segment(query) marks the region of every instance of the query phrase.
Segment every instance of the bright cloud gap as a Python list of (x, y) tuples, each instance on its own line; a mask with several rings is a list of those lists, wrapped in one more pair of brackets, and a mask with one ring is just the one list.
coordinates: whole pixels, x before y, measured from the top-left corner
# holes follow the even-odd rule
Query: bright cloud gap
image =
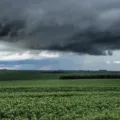
[(0, 59), (1, 61), (6, 60), (4, 61), (9, 60), (7, 61), (12, 60), (21, 60), (34, 59), (38, 60), (40, 59), (51, 58), (55, 58), (60, 56), (60, 53), (54, 52), (50, 52), (43, 50), (45, 51), (41, 51), (31, 50), (21, 49), (17, 47), (15, 49), (15, 46), (14, 48), (12, 44), (5, 42), (0, 42)]
[(22, 52), (18, 53), (20, 52), (7, 52), (1, 53), (0, 51), (0, 60), (3, 60), (1, 61), (6, 60), (23, 60), (32, 59), (36, 60), (48, 58), (55, 58), (60, 56), (60, 54), (58, 53), (51, 53), (47, 51), (42, 51), (36, 54), (30, 52), (33, 52), (31, 51), (26, 51)]

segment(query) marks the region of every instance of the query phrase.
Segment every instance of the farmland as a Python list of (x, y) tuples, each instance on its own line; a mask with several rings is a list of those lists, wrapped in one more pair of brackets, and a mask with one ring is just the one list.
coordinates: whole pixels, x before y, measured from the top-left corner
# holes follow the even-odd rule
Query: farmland
[[(62, 75), (65, 75), (65, 73), (58, 73), (54, 74), (48, 73), (39, 73), (29, 74), (29, 71), (27, 74), (22, 71), (21, 72), (13, 71), (1, 71), (0, 84), (0, 119), (3, 120), (120, 120), (120, 80), (118, 79), (99, 79), (101, 80), (95, 79), (65, 80), (61, 80), (58, 78)], [(66, 75), (70, 74), (72, 73), (66, 73), (68, 74)], [(38, 74), (35, 76), (33, 75)]]

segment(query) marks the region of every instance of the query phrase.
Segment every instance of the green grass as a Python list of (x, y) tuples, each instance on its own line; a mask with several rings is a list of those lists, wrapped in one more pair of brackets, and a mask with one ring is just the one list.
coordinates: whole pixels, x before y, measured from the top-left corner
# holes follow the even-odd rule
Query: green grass
[(83, 79), (77, 80), (61, 80), (55, 79), (57, 80), (21, 80), (5, 81), (0, 81), (0, 87), (18, 87), (23, 86), (28, 87), (26, 86), (30, 87), (29, 86), (35, 87), (39, 86), (37, 87), (45, 87), (52, 86), (50, 87), (57, 86), (69, 86), (74, 87), (72, 86), (78, 87), (82, 87), (80, 86), (87, 87), (101, 87), (99, 86), (106, 87), (108, 86), (112, 87), (116, 87), (118, 86), (119, 88), (120, 84), (120, 80), (118, 79), (103, 79), (105, 80), (101, 79), (100, 80), (96, 79), (85, 79), (81, 80)]
[(22, 80), (0, 81), (0, 120), (120, 120), (120, 80), (66, 80), (61, 80), (56, 79), (52, 80)]

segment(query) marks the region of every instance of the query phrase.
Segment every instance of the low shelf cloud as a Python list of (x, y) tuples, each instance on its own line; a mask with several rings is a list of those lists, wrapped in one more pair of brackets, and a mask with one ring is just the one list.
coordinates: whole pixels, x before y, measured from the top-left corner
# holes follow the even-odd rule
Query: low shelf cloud
[(25, 48), (31, 50), (44, 50), (53, 51), (72, 52), (80, 54), (101, 55), (111, 55), (113, 50), (120, 50), (120, 33), (119, 35), (120, 27), (120, 0), (105, 0), (107, 1), (101, 0), (102, 1), (96, 0), (65, 0), (67, 1), (59, 0), (28, 0), (1, 0), (0, 3), (0, 40), (3, 41), (16, 44), (13, 46), (17, 47)]

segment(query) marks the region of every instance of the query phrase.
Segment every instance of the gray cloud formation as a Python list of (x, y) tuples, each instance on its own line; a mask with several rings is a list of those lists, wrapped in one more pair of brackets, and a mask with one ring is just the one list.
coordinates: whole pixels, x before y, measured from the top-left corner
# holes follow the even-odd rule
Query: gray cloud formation
[(20, 46), (31, 49), (40, 50), (48, 50), (68, 52), (74, 52), (82, 54), (100, 55), (104, 55), (109, 54), (110, 56), (112, 50), (120, 50), (120, 33), (119, 35), (120, 27), (120, 0), (0, 0), (0, 39), (3, 41), (13, 42)]

